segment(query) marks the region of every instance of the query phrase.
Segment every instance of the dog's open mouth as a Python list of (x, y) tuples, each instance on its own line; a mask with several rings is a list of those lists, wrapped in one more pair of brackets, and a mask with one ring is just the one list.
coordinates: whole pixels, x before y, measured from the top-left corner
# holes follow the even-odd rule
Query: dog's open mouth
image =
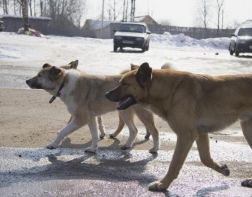
[(119, 110), (123, 110), (131, 106), (132, 105), (137, 103), (134, 97), (130, 95), (128, 96), (126, 96), (119, 100), (118, 106), (117, 109)]

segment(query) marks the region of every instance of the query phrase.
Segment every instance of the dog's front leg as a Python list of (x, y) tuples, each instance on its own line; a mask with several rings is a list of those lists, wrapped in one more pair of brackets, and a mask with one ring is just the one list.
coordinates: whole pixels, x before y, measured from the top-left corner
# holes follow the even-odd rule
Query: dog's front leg
[(48, 149), (55, 149), (63, 139), (65, 137), (74, 131), (78, 129), (82, 126), (81, 124), (77, 124), (77, 123), (74, 118), (72, 118), (72, 116), (70, 121), (65, 128), (61, 129), (58, 133), (58, 134), (56, 138), (52, 143), (47, 146)]
[(229, 167), (228, 169), (227, 165), (223, 165), (221, 166), (212, 160), (210, 152), (209, 141), (208, 134), (206, 133), (200, 133), (198, 138), (196, 142), (197, 144), (198, 149), (201, 161), (202, 161), (202, 163), (208, 167), (213, 169), (222, 174), (226, 176), (229, 176), (230, 172)]
[(125, 145), (124, 145), (120, 148), (124, 150), (127, 149), (128, 149), (132, 147), (136, 137), (138, 131), (134, 123), (133, 118), (133, 113), (131, 111), (127, 110), (123, 111), (122, 112), (121, 110), (120, 115), (122, 119), (125, 123), (127, 126), (129, 130), (129, 137)]
[(91, 134), (92, 138), (92, 142), (91, 146), (86, 149), (85, 152), (88, 152), (95, 153), (97, 149), (98, 137), (98, 131), (97, 127), (96, 118), (93, 116), (89, 118), (89, 120), (88, 124)]
[(174, 179), (176, 179), (183, 164), (194, 141), (196, 137), (190, 136), (183, 136), (181, 133), (181, 136), (178, 136), (176, 146), (170, 166), (168, 171), (164, 178), (159, 181), (154, 182), (149, 185), (149, 190), (156, 191), (162, 191), (166, 190)]

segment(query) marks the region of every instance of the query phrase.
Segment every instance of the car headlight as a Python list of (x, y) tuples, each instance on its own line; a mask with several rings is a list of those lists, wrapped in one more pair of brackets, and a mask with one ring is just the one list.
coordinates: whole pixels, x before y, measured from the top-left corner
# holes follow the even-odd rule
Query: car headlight
[(116, 36), (115, 39), (117, 40), (121, 40), (123, 38), (120, 36)]
[(143, 41), (144, 39), (140, 37), (139, 37), (135, 39), (137, 40), (135, 41)]

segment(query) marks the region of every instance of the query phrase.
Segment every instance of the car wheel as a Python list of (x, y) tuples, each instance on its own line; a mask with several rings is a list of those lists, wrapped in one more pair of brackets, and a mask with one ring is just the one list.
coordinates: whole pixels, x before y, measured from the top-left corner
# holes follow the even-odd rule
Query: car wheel
[(239, 55), (239, 51), (236, 50), (235, 52), (235, 56), (238, 57)]
[(234, 52), (231, 48), (231, 43), (229, 46), (229, 51), (230, 55), (233, 55)]
[(149, 42), (146, 46), (146, 51), (150, 50), (149, 49)]
[(237, 46), (234, 47), (235, 56), (238, 57), (239, 56), (239, 52), (237, 48)]
[(233, 55), (234, 52), (230, 49), (229, 50), (230, 55)]
[(113, 49), (115, 53), (117, 50), (117, 46), (115, 44)]

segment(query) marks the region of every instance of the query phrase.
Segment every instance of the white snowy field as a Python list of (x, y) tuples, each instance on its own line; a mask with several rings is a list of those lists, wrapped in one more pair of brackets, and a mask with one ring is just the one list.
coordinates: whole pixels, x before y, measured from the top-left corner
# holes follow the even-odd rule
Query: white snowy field
[(152, 34), (150, 46), (150, 51), (143, 53), (137, 49), (136, 50), (128, 48), (123, 52), (114, 53), (112, 50), (113, 40), (111, 39), (105, 40), (88, 38), (74, 37), (47, 36), (40, 38), (21, 35), (17, 35), (13, 33), (0, 33), (0, 87), (7, 87), (26, 88), (25, 84), (21, 83), (26, 79), (36, 73), (45, 62), (55, 65), (62, 65), (78, 58), (80, 64), (79, 68), (87, 72), (95, 74), (115, 74), (120, 72), (121, 70), (129, 68), (130, 63), (140, 64), (147, 61), (153, 68), (158, 68), (166, 62), (171, 63), (175, 68), (198, 73), (215, 74), (245, 73), (252, 72), (252, 60), (251, 56), (243, 56), (239, 58), (230, 56), (228, 50), (229, 38), (220, 38), (197, 40), (186, 36), (182, 34), (176, 35), (170, 35), (168, 32), (162, 35)]

